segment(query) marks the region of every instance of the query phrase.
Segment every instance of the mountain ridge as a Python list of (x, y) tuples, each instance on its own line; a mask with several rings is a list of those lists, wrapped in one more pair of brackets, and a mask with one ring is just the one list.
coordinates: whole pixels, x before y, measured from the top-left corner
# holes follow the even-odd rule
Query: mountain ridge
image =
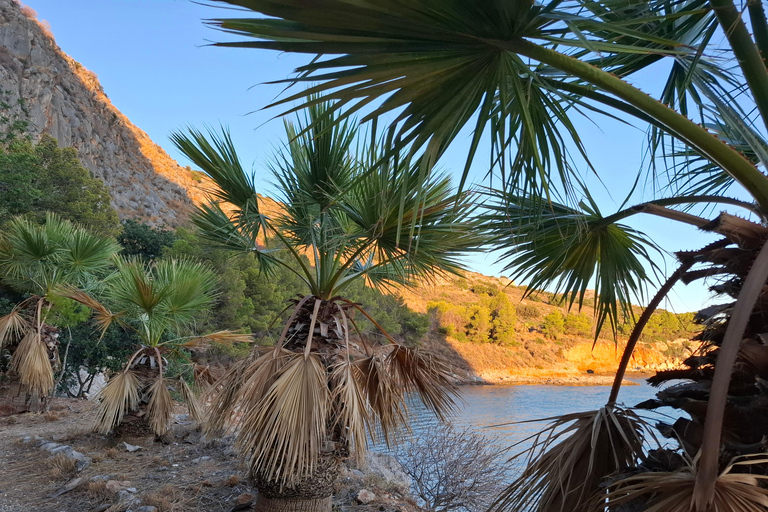
[(177, 227), (187, 221), (195, 205), (205, 200), (205, 181), (190, 169), (181, 166), (115, 107), (106, 95), (95, 73), (88, 70), (61, 50), (45, 25), (38, 21), (33, 10), (13, 0), (0, 0), (0, 98), (7, 115), (27, 121), (29, 135), (37, 142), (44, 133), (56, 138), (60, 146), (71, 146), (76, 149), (82, 163), (109, 187), (112, 205), (122, 219), (131, 218), (157, 226)]

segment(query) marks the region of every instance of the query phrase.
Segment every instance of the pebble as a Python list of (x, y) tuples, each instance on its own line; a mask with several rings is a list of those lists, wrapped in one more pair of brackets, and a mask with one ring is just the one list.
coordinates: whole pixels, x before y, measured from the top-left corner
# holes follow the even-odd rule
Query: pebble
[(365, 489), (361, 489), (358, 493), (356, 497), (357, 501), (362, 504), (368, 504), (376, 499), (376, 495), (372, 492)]

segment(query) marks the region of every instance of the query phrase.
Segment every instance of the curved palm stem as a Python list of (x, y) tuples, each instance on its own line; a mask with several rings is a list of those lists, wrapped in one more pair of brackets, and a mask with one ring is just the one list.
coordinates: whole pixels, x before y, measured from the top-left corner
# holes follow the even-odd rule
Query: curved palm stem
[(662, 301), (667, 295), (672, 288), (695, 262), (691, 261), (682, 264), (666, 281), (651, 300), (637, 321), (629, 337), (616, 373), (607, 404), (610, 406), (614, 405), (617, 399), (625, 373), (636, 344), (639, 340), (645, 326)]
[(366, 317), (381, 332), (391, 343), (395, 344), (399, 344), (379, 323), (375, 320), (358, 304), (351, 301), (347, 299), (341, 299), (341, 301), (351, 305), (353, 307)]
[(485, 41), (503, 50), (511, 51), (574, 75), (617, 96), (663, 124), (669, 132), (701, 153), (717, 164), (747, 189), (762, 209), (768, 211), (768, 189), (766, 177), (738, 151), (719, 140), (702, 127), (619, 78), (590, 64), (526, 40), (519, 39), (514, 41), (492, 40)]
[(762, 56), (764, 62), (768, 68), (768, 22), (762, 0), (748, 0), (747, 8), (750, 15), (750, 20), (756, 44)]
[(768, 70), (758, 49), (750, 35), (739, 11), (732, 0), (710, 0), (714, 12), (723, 31), (730, 42), (731, 48), (738, 61), (743, 74), (749, 87), (766, 128), (768, 128)]
[(713, 501), (715, 489), (714, 483), (717, 478), (722, 426), (732, 370), (741, 346), (741, 341), (755, 304), (762, 291), (768, 277), (768, 243), (765, 243), (756, 258), (746, 278), (730, 317), (717, 359), (707, 407), (699, 464), (694, 491), (694, 504), (704, 511)]
[(360, 247), (357, 248), (353, 254), (348, 257), (346, 262), (341, 265), (335, 273), (334, 277), (330, 279), (328, 285), (329, 293), (334, 295), (336, 290), (335, 289), (336, 285), (341, 277), (343, 277), (345, 271), (355, 264), (358, 258), (367, 248), (366, 244), (360, 244)]
[(283, 244), (289, 251), (295, 260), (300, 266), (304, 272), (304, 276), (285, 262), (277, 258), (273, 259), (272, 261), (293, 273), (305, 282), (311, 290), (315, 291), (318, 287), (315, 280), (313, 279), (311, 271), (306, 265), (301, 257), (292, 245), (284, 236), (280, 231), (270, 224), (269, 226), (273, 233)]
[[(740, 207), (746, 209), (755, 214), (760, 214), (756, 210), (754, 204), (739, 200), (734, 198), (712, 195), (701, 195), (697, 196), (687, 196), (658, 199), (639, 204), (613, 214), (606, 217), (596, 224), (607, 225), (620, 221), (637, 213), (644, 213), (653, 214), (669, 218), (669, 215), (663, 214), (660, 210), (652, 208), (655, 206), (662, 207), (684, 204), (705, 203), (715, 203), (726, 204)], [(710, 221), (699, 217), (691, 216), (691, 218), (681, 218), (677, 220), (697, 225), (702, 221), (709, 223)]]

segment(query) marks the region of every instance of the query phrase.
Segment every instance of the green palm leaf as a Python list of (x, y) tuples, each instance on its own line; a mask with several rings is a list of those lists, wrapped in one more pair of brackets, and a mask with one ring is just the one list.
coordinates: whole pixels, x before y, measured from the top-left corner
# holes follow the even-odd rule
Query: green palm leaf
[(504, 251), (502, 259), (508, 261), (506, 269), (512, 272), (513, 278), (528, 283), (528, 292), (550, 285), (555, 293), (563, 293), (571, 306), (575, 303), (582, 304), (588, 287), (595, 289), (596, 333), (608, 322), (614, 332), (623, 318), (632, 315), (631, 304), (641, 302), (646, 285), (652, 277), (646, 269), (659, 270), (651, 251), (661, 252), (654, 243), (642, 233), (620, 224), (603, 222), (603, 217), (590, 197), (576, 209), (556, 203), (547, 203), (513, 195), (497, 190), (490, 190), (487, 194), (491, 203), (485, 216), (486, 227), (492, 234), (494, 243)]

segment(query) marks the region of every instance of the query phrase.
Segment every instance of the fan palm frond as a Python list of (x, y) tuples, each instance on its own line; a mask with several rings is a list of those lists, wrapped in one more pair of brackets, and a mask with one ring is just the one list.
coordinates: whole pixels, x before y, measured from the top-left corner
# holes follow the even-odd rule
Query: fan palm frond
[(112, 313), (108, 308), (89, 294), (82, 290), (77, 289), (71, 286), (61, 286), (56, 291), (59, 295), (73, 300), (87, 307), (93, 311), (93, 318), (96, 325), (100, 327), (102, 337), (113, 321), (119, 321), (125, 314), (120, 312), (116, 313)]
[(533, 442), (527, 450), (515, 456), (527, 458), (527, 466), (519, 477), (498, 497), (491, 510), (496, 511), (536, 510), (541, 512), (548, 511), (573, 510), (579, 512), (587, 512), (594, 509), (595, 497), (604, 478), (632, 466), (643, 454), (643, 434), (650, 432), (649, 426), (631, 410), (615, 406), (607, 406), (595, 411), (568, 414), (544, 420), (551, 422), (547, 427), (530, 438)]
[[(206, 435), (214, 436), (222, 433), (236, 406), (240, 388), (245, 378), (245, 371), (252, 361), (250, 357), (239, 360), (235, 363), (217, 380), (213, 382), (202, 398), (202, 403), (209, 403), (206, 420), (203, 425)], [(257, 352), (252, 351), (252, 355)]]
[(186, 382), (183, 377), (179, 377), (178, 381), (183, 400), (187, 406), (189, 412), (189, 416), (197, 423), (201, 423), (205, 418), (198, 403), (197, 397), (196, 397), (194, 392)]
[(512, 271), (514, 278), (528, 283), (527, 293), (554, 285), (554, 292), (565, 294), (570, 306), (583, 303), (587, 288), (595, 287), (596, 333), (608, 322), (614, 333), (625, 316), (632, 316), (631, 304), (641, 302), (647, 285), (651, 280), (647, 267), (655, 273), (659, 270), (653, 250), (660, 255), (660, 249), (644, 234), (625, 225), (606, 221), (590, 197), (576, 209), (557, 203), (508, 194), (502, 191), (492, 190), (487, 193), (493, 202), (484, 216), (484, 222), (497, 246), (506, 251), (500, 260), (508, 262), (506, 269)]
[(404, 391), (388, 369), (386, 359), (377, 354), (361, 359), (354, 362), (358, 369), (353, 375), (359, 379), (359, 386), (365, 396), (366, 401), (379, 425), (385, 443), (389, 446), (398, 439), (396, 435), (401, 427), (407, 427), (407, 409), (405, 408)]
[(18, 373), (21, 384), (27, 387), (28, 391), (39, 396), (47, 396), (54, 387), (54, 377), (46, 344), (42, 342), (37, 329), (30, 329), (19, 344), (11, 359), (11, 368)]
[[(633, 502), (642, 504), (646, 512), (686, 512), (701, 510), (694, 504), (694, 491), (697, 473), (697, 466), (694, 462), (673, 472), (647, 472), (627, 477), (613, 483), (607, 496), (607, 506), (614, 507)], [(734, 459), (718, 476), (714, 484), (714, 497), (711, 505), (705, 509), (720, 512), (749, 512), (768, 509), (768, 490), (764, 486), (768, 480), (768, 476), (760, 474), (750, 474), (746, 466), (758, 464), (765, 465), (768, 461), (764, 454), (758, 454), (754, 456)]]
[(364, 390), (360, 384), (359, 367), (352, 362), (347, 360), (337, 365), (333, 370), (330, 378), (332, 383), (333, 394), (331, 398), (335, 408), (332, 415), (336, 423), (334, 427), (339, 429), (349, 443), (356, 460), (360, 464), (364, 464), (367, 447), (366, 432), (373, 432), (376, 428), (372, 425), (368, 404)]
[(18, 307), (19, 306), (14, 306), (10, 313), (0, 318), (0, 348), (9, 340), (19, 337), (30, 328), (29, 324)]
[(241, 425), (241, 432), (237, 444), (248, 456), (251, 471), (257, 468), (260, 477), (289, 486), (313, 473), (326, 439), (330, 394), (327, 386), (325, 369), (316, 355), (293, 354), (290, 359), (280, 370), (274, 382), (257, 405), (244, 413)]
[(148, 420), (150, 427), (155, 434), (162, 436), (168, 431), (170, 427), (174, 403), (168, 388), (168, 381), (161, 375), (152, 383), (147, 392), (149, 399), (147, 412)]
[(417, 393), (423, 403), (442, 420), (456, 408), (454, 398), (459, 393), (453, 381), (453, 375), (449, 367), (441, 360), (430, 354), (422, 352), (400, 345), (395, 345), (386, 357), (386, 364), (398, 385), (404, 391)]
[(237, 343), (254, 343), (254, 338), (253, 334), (247, 334), (226, 330), (222, 330), (195, 337), (185, 342), (183, 346), (192, 347), (205, 347), (212, 343), (219, 345), (226, 345), (228, 346)]
[(133, 371), (125, 370), (112, 377), (99, 393), (100, 404), (97, 414), (94, 430), (103, 434), (108, 433), (121, 422), (126, 412), (137, 410), (139, 403), (139, 391), (140, 383)]

